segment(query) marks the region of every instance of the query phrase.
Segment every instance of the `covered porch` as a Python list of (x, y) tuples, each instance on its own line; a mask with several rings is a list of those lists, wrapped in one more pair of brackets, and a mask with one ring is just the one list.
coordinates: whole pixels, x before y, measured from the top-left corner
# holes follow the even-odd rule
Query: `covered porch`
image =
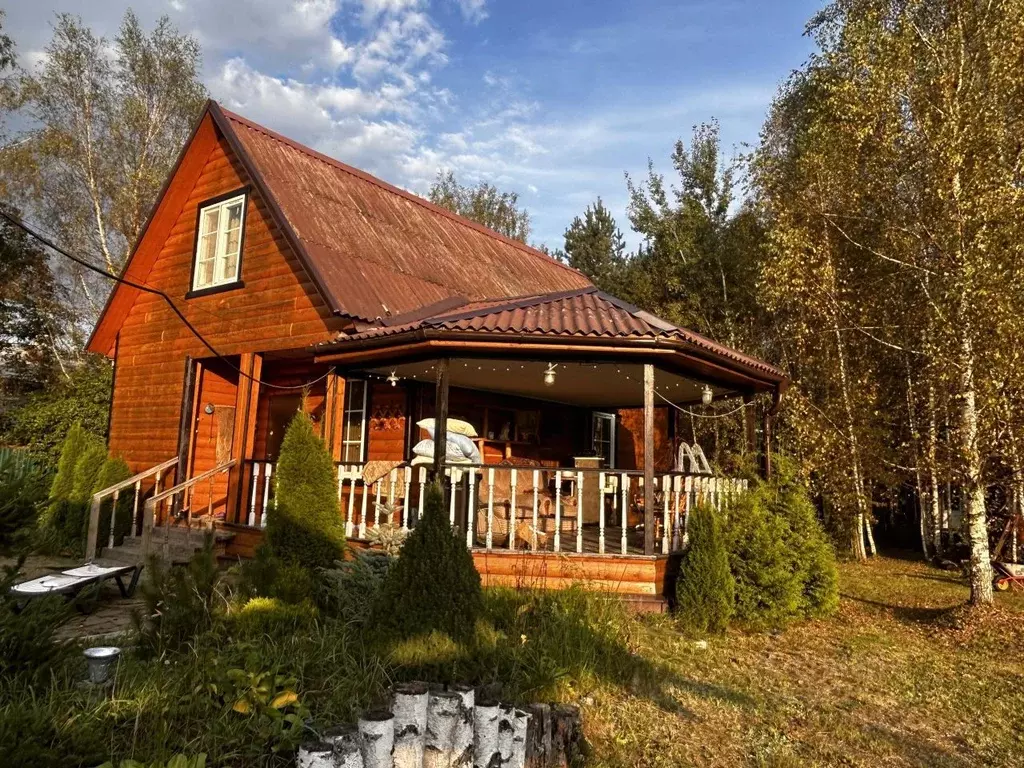
[[(442, 482), (449, 519), (472, 552), (485, 584), (561, 587), (576, 581), (619, 594), (655, 598), (664, 592), (670, 556), (684, 544), (687, 512), (700, 502), (718, 505), (745, 489), (747, 480), (724, 476), (700, 445), (682, 438), (681, 419), (703, 417), (707, 403), (728, 400), (744, 418), (743, 451), (767, 473), (772, 416), (787, 381), (775, 368), (664, 322), (594, 289), (449, 308), (427, 307), (417, 317), (399, 316), (312, 348), (242, 356), (234, 367), (219, 360), (194, 361), (182, 408), (182, 438), (175, 485), (147, 504), (155, 527), (214, 526), (233, 534), (226, 553), (246, 557), (257, 547), (274, 496), (276, 460), (285, 428), (298, 409), (309, 415), (335, 460), (340, 511), (352, 546), (369, 546), (381, 525), (414, 528), (423, 511), (424, 488), (436, 477)], [(451, 438), (473, 454), (449, 455), (449, 420), (458, 420), (460, 436)], [(433, 420), (434, 440), (428, 443), (427, 420)]]

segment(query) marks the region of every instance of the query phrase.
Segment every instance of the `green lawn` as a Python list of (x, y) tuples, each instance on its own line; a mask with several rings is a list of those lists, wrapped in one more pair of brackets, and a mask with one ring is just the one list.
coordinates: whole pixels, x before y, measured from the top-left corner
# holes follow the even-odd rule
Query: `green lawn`
[(462, 646), (438, 635), (399, 643), (370, 640), (370, 628), (296, 614), (276, 624), (250, 625), (228, 614), (176, 652), (155, 660), (126, 657), (114, 689), (104, 694), (77, 685), (84, 671), (77, 655), (32, 684), (0, 675), (0, 752), (18, 765), (95, 765), (107, 758), (165, 759), (175, 752), (210, 754), (210, 765), (288, 765), (287, 725), (264, 705), (242, 715), (231, 706), (258, 679), (272, 681), (268, 701), (277, 689), (295, 689), (302, 705), (291, 710), (317, 728), (350, 720), (383, 696), (394, 680), (419, 679), (504, 684), (504, 699), (513, 701), (560, 700), (582, 704), (590, 765), (603, 766), (911, 766), (1015, 766), (1024, 764), (1024, 664), (1024, 595), (1000, 594), (997, 608), (968, 618), (962, 607), (968, 592), (958, 577), (914, 561), (881, 558), (864, 565), (841, 565), (841, 611), (831, 619), (801, 624), (777, 634), (733, 631), (702, 648), (681, 633), (670, 616), (632, 616), (614, 601), (578, 591), (539, 594), (506, 590), (487, 591), (486, 612), (472, 640)]
[(880, 558), (869, 563), (841, 565), (841, 609), (833, 619), (802, 624), (777, 635), (732, 632), (700, 651), (662, 619), (639, 621), (634, 650), (654, 664), (653, 674), (626, 687), (601, 683), (585, 693), (585, 730), (593, 748), (592, 764), (623, 766), (725, 765), (1007, 766), (1024, 764), (1024, 633), (1021, 595), (998, 595), (998, 608), (965, 622), (962, 606), (968, 590), (956, 574), (946, 573), (914, 561)]

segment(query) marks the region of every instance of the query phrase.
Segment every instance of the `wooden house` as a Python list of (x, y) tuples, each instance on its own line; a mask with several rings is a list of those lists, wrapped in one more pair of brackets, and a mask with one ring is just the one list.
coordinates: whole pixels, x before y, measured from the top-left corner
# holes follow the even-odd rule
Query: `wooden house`
[[(96, 514), (90, 532), (90, 556), (145, 542), (167, 545), (198, 526), (224, 531), (229, 554), (251, 555), (273, 496), (273, 469), (285, 427), (300, 407), (310, 415), (337, 463), (340, 506), (351, 542), (364, 541), (376, 524), (416, 525), (425, 480), (433, 472), (444, 478), (451, 518), (472, 549), (485, 583), (536, 583), (554, 587), (576, 580), (625, 594), (657, 596), (663, 587), (666, 559), (679, 546), (686, 509), (702, 495), (715, 499), (740, 487), (739, 481), (714, 477), (698, 449), (677, 439), (675, 413), (712, 396), (746, 403), (765, 392), (777, 403), (787, 379), (776, 368), (666, 322), (596, 289), (586, 277), (563, 263), (245, 119), (210, 101), (175, 166), (88, 344), (115, 363), (108, 446), (140, 474), (95, 498), (134, 492), (135, 518), (125, 540), (97, 541)], [(444, 428), (452, 417), (468, 423), (479, 459), (449, 464), (443, 452), (416, 460), (415, 451), (426, 434), (417, 423), (433, 417)], [(770, 406), (761, 434), (770, 435)], [(747, 419), (752, 450), (755, 424)]]

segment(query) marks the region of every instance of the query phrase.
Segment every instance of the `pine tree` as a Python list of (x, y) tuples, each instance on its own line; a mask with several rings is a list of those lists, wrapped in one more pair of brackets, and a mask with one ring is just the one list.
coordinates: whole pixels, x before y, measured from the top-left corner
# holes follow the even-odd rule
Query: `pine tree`
[(282, 444), (275, 474), (277, 482), (274, 501), (267, 514), (267, 538), (274, 555), (285, 562), (305, 568), (328, 567), (343, 557), (345, 543), (344, 528), (341, 520), (337, 493), (334, 463), (322, 440), (314, 432), (312, 422), (305, 413), (299, 411), (288, 426)]
[(474, 631), (476, 620), (482, 609), (482, 593), (479, 575), (463, 539), (452, 531), (445, 513), (441, 488), (435, 484), (426, 489), (424, 515), (404, 545), (398, 559), (389, 572), (376, 607), (376, 623), (383, 629), (404, 638), (437, 630), (457, 639), (468, 637)]
[(729, 560), (718, 521), (712, 508), (701, 505), (690, 514), (688, 521), (689, 546), (684, 554), (676, 587), (676, 614), (688, 628), (698, 633), (712, 632), (717, 633), (725, 630), (733, 613), (735, 584), (730, 571)]
[(565, 244), (564, 250), (569, 264), (587, 275), (601, 289), (610, 292), (618, 291), (622, 275), (625, 241), (611, 213), (599, 197), (596, 202), (588, 206), (582, 219), (577, 215), (564, 233)]

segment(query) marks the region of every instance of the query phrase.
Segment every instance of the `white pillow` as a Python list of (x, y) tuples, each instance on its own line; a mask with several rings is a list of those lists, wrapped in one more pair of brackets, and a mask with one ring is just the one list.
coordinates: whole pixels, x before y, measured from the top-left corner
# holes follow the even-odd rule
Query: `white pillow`
[[(461, 434), (470, 437), (477, 437), (478, 433), (470, 423), (458, 419), (450, 418), (447, 421), (447, 432), (455, 434)], [(420, 420), (416, 425), (422, 428), (433, 434), (435, 419), (429, 418)]]
[[(479, 454), (476, 450), (474, 445), (468, 439), (463, 436), (458, 436), (467, 441), (471, 450), (471, 454), (466, 454), (458, 443), (453, 440), (446, 441), (446, 454), (445, 461), (451, 463), (456, 462), (475, 463), (479, 463)], [(415, 445), (413, 449), (414, 455), (432, 458), (434, 454), (434, 439), (424, 439)]]
[[(448, 454), (452, 453), (452, 444), (454, 444), (466, 459), (474, 463), (481, 463), (481, 456), (478, 448), (471, 438), (461, 433), (448, 432), (447, 437), (448, 446)], [(433, 423), (428, 427), (424, 427), (432, 441), (435, 437)]]

